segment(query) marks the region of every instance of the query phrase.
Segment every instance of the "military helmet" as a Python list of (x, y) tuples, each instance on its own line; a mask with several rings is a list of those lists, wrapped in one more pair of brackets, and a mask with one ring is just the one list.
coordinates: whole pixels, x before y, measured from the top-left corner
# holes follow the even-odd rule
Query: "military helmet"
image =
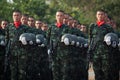
[(45, 37), (44, 40), (42, 44), (41, 43), (41, 47), (43, 47), (47, 46), (47, 39)]
[(118, 36), (114, 33), (107, 33), (104, 37), (104, 41), (108, 46), (112, 45), (110, 46), (115, 47), (118, 45), (119, 41), (119, 40)]
[(88, 39), (85, 39), (84, 47), (87, 48), (88, 46)]
[(77, 46), (78, 39), (76, 35), (71, 35), (72, 41), (71, 40), (71, 45), (73, 45)]
[(36, 39), (35, 34), (31, 33), (24, 33), (20, 35), (19, 40), (23, 45), (31, 45), (35, 44)]
[(47, 41), (45, 37), (43, 37), (45, 36), (41, 34), (37, 34), (36, 37), (36, 44), (42, 47), (46, 46)]
[(66, 45), (71, 45), (72, 39), (72, 38), (71, 34), (67, 33), (68, 34), (64, 34), (61, 38), (61, 42), (62, 42)]
[(5, 36), (4, 35), (0, 35), (0, 46), (5, 46), (6, 42), (5, 44)]
[(78, 40), (79, 44), (76, 44), (80, 47), (87, 47), (88, 45), (87, 39), (86, 39), (82, 37), (78, 36)]

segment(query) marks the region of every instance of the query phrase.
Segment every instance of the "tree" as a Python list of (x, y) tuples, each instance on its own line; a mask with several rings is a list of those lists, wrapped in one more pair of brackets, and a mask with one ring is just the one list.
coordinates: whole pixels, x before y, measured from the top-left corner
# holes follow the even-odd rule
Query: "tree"
[(60, 9), (61, 9), (68, 13), (71, 13), (71, 15), (79, 20), (81, 21), (79, 22), (86, 24), (90, 24), (90, 23), (95, 21), (96, 20), (95, 16), (96, 10), (101, 9), (105, 9), (103, 10), (107, 11), (108, 15), (110, 15), (116, 22), (118, 27), (119, 25), (120, 27), (120, 22), (119, 24), (120, 18), (117, 17), (120, 17), (120, 9), (119, 11), (120, 5), (119, 6), (120, 0), (70, 0), (72, 1), (68, 0), (51, 0), (51, 5), (50, 3), (51, 8), (55, 10)]
[[(0, 10), (1, 8), (0, 13), (0, 18), (3, 19), (11, 20), (11, 16), (13, 7), (12, 8), (11, 4), (4, 0), (1, 0), (0, 3)], [(10, 17), (9, 18), (9, 16), (10, 16)]]
[(49, 7), (45, 4), (45, 0), (13, 0), (14, 2), (13, 6), (14, 4), (14, 8), (19, 8), (23, 13), (27, 13), (27, 14), (31, 15), (37, 19), (40, 19), (38, 18), (43, 19), (46, 13), (46, 10), (45, 9)]
[(12, 19), (11, 14), (12, 16), (12, 12), (14, 9), (18, 9), (23, 13), (27, 14), (31, 16), (31, 15), (37, 19), (42, 19), (40, 20), (44, 19), (44, 17), (46, 14), (46, 8), (47, 8), (49, 7), (45, 4), (45, 0), (39, 0), (41, 1), (37, 0), (13, 0), (13, 3), (8, 2), (4, 0), (2, 0), (0, 3), (1, 6), (0, 7), (1, 9), (0, 14), (2, 18), (5, 18), (9, 20), (10, 22), (12, 20), (11, 17)]
[(90, 24), (90, 23), (95, 21), (96, 18), (95, 17), (96, 10), (101, 8), (104, 9), (105, 9), (110, 16), (116, 21), (118, 27), (119, 25), (120, 27), (120, 22), (119, 24), (120, 18), (119, 19), (120, 15), (120, 11), (119, 8), (120, 10), (120, 4), (119, 6), (120, 0), (50, 0), (50, 3), (48, 4), (44, 3), (47, 1), (45, 0), (13, 0), (13, 3), (10, 3), (5, 0), (1, 0), (0, 3), (0, 7), (1, 11), (0, 12), (0, 16), (1, 18), (5, 18), (9, 20), (11, 20), (12, 10), (16, 8), (21, 10), (23, 14), (24, 13), (31, 15), (37, 19), (39, 19), (39, 18), (44, 21), (50, 23), (54, 21), (55, 19), (55, 14), (58, 9), (64, 10), (67, 14), (68, 13), (77, 19), (82, 23), (86, 24)]

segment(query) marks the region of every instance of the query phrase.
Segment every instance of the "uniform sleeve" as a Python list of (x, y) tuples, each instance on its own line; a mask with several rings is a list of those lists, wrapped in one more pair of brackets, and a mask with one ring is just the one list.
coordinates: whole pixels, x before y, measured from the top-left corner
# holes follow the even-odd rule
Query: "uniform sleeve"
[(94, 25), (94, 23), (91, 23), (88, 28), (88, 40), (89, 44), (92, 37), (92, 32)]
[(50, 39), (51, 35), (52, 26), (50, 25), (48, 28), (48, 29), (45, 34), (47, 39), (47, 44), (50, 45), (50, 41), (51, 37)]

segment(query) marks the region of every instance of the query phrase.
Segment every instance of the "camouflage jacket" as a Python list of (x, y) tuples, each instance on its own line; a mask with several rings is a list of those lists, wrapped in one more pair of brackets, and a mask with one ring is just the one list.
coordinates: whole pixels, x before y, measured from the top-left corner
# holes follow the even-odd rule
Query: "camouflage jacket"
[[(89, 26), (89, 31), (88, 32), (89, 32), (89, 46), (90, 48), (93, 48), (93, 46), (99, 47), (98, 46), (103, 45), (104, 37), (107, 33), (109, 33), (109, 32), (114, 32), (114, 30), (112, 29), (112, 27), (106, 24), (101, 25), (100, 27), (97, 26), (97, 24), (94, 24), (94, 23), (90, 24), (90, 26)], [(95, 50), (95, 47), (94, 47), (94, 50)], [(97, 45), (99, 45), (97, 46)]]
[[(4, 62), (2, 63), (4, 63), (5, 50), (5, 46), (0, 45), (0, 63)], [(5, 36), (5, 30), (1, 29), (0, 30), (0, 42), (1, 44), (2, 36)]]
[(11, 56), (10, 61), (11, 75), (11, 79), (14, 80), (19, 80), (17, 79), (22, 80), (26, 80), (26, 59), (27, 61), (26, 56), (28, 53), (27, 53), (29, 49), (27, 49), (21, 45), (21, 43), (19, 41), (19, 36), (23, 33), (31, 33), (38, 34), (42, 34), (44, 33), (40, 31), (33, 28), (27, 27), (29, 26), (21, 25), (20, 24), (19, 28), (14, 28), (16, 27), (12, 24), (11, 24), (7, 26), (5, 30), (6, 30), (6, 34), (7, 40), (8, 42), (10, 39), (11, 43), (10, 50)]
[[(0, 45), (0, 67), (1, 65), (0, 70), (0, 79), (3, 80), (4, 76), (4, 66), (5, 54), (5, 46)], [(0, 44), (2, 40), (1, 36), (5, 36), (5, 31), (2, 29), (0, 29)]]
[[(111, 53), (109, 51), (109, 47), (108, 49), (107, 45), (104, 44), (104, 37), (107, 33), (114, 32), (114, 31), (111, 26), (107, 25), (108, 24), (103, 24), (100, 26), (99, 26), (96, 24), (91, 24), (89, 28), (89, 41), (90, 39), (89, 49), (91, 53), (90, 52), (91, 57), (91, 61), (92, 60), (94, 64), (93, 63), (95, 74), (96, 72), (96, 79), (101, 80), (101, 79), (108, 80), (109, 80), (108, 77), (109, 79), (108, 74), (111, 73), (113, 72), (108, 72), (109, 69), (110, 71), (110, 61), (109, 61)], [(103, 74), (105, 75), (102, 75)]]
[[(75, 29), (73, 29), (63, 24), (61, 28), (59, 28), (54, 24), (53, 24), (48, 31), (48, 37), (50, 37), (50, 41), (54, 41), (52, 43), (53, 45), (51, 46), (50, 44), (50, 47), (53, 47), (53, 53), (51, 54), (52, 56), (52, 66), (53, 76), (53, 80), (74, 80), (78, 79), (78, 77), (76, 77), (77, 74), (77, 76), (79, 75), (79, 80), (80, 78), (80, 74), (77, 73), (81, 72), (79, 71), (83, 69), (83, 66), (85, 69), (85, 66), (82, 65), (84, 65), (84, 61), (81, 60), (81, 56), (80, 56), (81, 54), (79, 53), (79, 49), (73, 46), (67, 46), (62, 43), (61, 42), (61, 36), (67, 33), (73, 34), (79, 36), (81, 35), (80, 31), (79, 31)], [(76, 71), (76, 69), (78, 69), (77, 67), (79, 66), (80, 67), (81, 64), (81, 68), (80, 70)], [(76, 63), (78, 62), (78, 64), (74, 64)], [(82, 77), (81, 77), (82, 79), (84, 78)], [(52, 34), (49, 34), (50, 33)]]

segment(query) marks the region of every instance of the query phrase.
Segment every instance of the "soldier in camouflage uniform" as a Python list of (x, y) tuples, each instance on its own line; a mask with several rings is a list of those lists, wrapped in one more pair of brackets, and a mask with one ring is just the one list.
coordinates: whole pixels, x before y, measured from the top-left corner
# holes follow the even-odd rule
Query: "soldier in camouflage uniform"
[(3, 38), (5, 35), (5, 31), (4, 30), (0, 28), (0, 66), (1, 64), (0, 69), (0, 79), (3, 80), (4, 78), (4, 65), (5, 53), (5, 45), (2, 45), (2, 39), (4, 42)]
[[(16, 11), (13, 12), (13, 18), (14, 24), (10, 24), (6, 29), (7, 34), (9, 34), (9, 37), (11, 41), (11, 48), (10, 46), (11, 54), (11, 65), (10, 63), (11, 71), (11, 80), (48, 80), (49, 77), (45, 77), (50, 73), (48, 73), (49, 69), (48, 60), (47, 50), (42, 48), (42, 49), (36, 45), (32, 43), (34, 45), (25, 45), (21, 44), (21, 41), (20, 43), (19, 39), (21, 35), (21, 34), (26, 33), (32, 33), (36, 35), (37, 34), (43, 34), (44, 36), (44, 32), (40, 30), (38, 30), (34, 28), (29, 27), (21, 24), (20, 20), (21, 16), (21, 12), (16, 10)], [(44, 50), (43, 51), (43, 52), (40, 51)], [(32, 35), (31, 37), (33, 37)]]
[[(61, 23), (58, 24), (56, 23), (50, 26), (48, 30), (48, 37), (47, 35), (48, 39), (48, 44), (49, 44), (48, 48), (50, 49), (50, 53), (48, 53), (52, 58), (52, 62), (51, 66), (52, 66), (53, 80), (62, 80), (63, 75), (61, 67), (62, 69), (63, 67), (64, 66), (60, 63), (62, 63), (61, 59), (62, 61), (60, 54), (61, 56), (60, 52), (61, 53), (60, 51), (59, 53), (60, 49), (59, 50), (57, 49), (61, 47), (58, 47), (58, 42), (60, 45), (60, 39), (63, 33), (65, 33), (65, 31), (67, 31), (66, 34), (69, 30), (68, 26), (62, 24), (62, 22), (63, 12), (59, 11), (56, 13), (56, 17), (59, 17), (61, 22)], [(65, 52), (65, 49), (64, 50)]]
[[(49, 80), (47, 79), (51, 80), (49, 76), (50, 75), (49, 70), (48, 56), (47, 53), (46, 43), (42, 43), (44, 42), (43, 35), (43, 34), (37, 34), (35, 37), (35, 34), (31, 33), (23, 33), (20, 37), (20, 41), (24, 44), (24, 40), (21, 40), (25, 38), (23, 37), (26, 37), (26, 40), (27, 44), (23, 45), (22, 46), (26, 52), (27, 53), (25, 57), (26, 59), (26, 65), (25, 70), (26, 68), (25, 72), (26, 70), (26, 79), (29, 80)], [(35, 43), (37, 44), (31, 44), (31, 41), (33, 41), (33, 43), (37, 42)], [(39, 36), (41, 35), (41, 37)]]
[[(51, 25), (51, 26), (48, 30), (48, 41), (49, 47), (51, 54), (50, 54), (52, 57), (52, 68), (53, 76), (53, 80), (88, 80), (82, 77), (86, 77), (87, 73), (86, 75), (83, 75), (83, 71), (85, 71), (86, 73), (85, 69), (84, 69), (86, 66), (82, 66), (85, 67), (83, 68), (78, 66), (82, 65), (80, 66), (84, 65), (80, 63), (82, 62), (78, 60), (81, 60), (77, 58), (81, 56), (77, 53), (79, 52), (74, 52), (77, 50), (76, 47), (69, 45), (71, 46), (67, 46), (63, 43), (61, 43), (61, 39), (62, 35), (67, 34), (65, 33), (76, 34), (81, 35), (78, 33), (74, 33), (75, 31), (72, 32), (72, 29), (67, 26), (64, 24), (63, 23), (63, 13), (64, 15), (63, 11), (57, 11), (56, 14), (56, 18), (57, 22), (55, 24)], [(83, 69), (85, 70), (81, 71)], [(83, 59), (85, 59), (84, 57)]]
[(110, 66), (109, 62), (110, 64), (109, 59), (110, 56), (107, 46), (104, 45), (103, 42), (105, 34), (106, 34), (110, 32), (114, 32), (111, 26), (110, 26), (106, 24), (105, 25), (104, 17), (105, 19), (105, 14), (103, 10), (98, 10), (96, 14), (97, 19), (97, 23), (94, 24), (93, 22), (89, 27), (89, 37), (90, 43), (88, 52), (90, 53), (93, 63), (93, 67), (95, 72), (95, 80), (112, 80), (110, 79), (109, 78), (108, 76), (109, 72), (109, 67)]
[(104, 40), (106, 45), (107, 45), (109, 52), (108, 50), (109, 58), (109, 69), (110, 67), (109, 72), (109, 80), (115, 80), (119, 79), (119, 60), (120, 56), (119, 52), (119, 48), (118, 43), (119, 45), (119, 39), (117, 34), (113, 33), (109, 33), (105, 35)]
[(25, 77), (25, 73), (24, 68), (26, 64), (25, 61), (25, 54), (26, 56), (25, 52), (22, 48), (21, 46), (20, 48), (19, 39), (20, 34), (25, 33), (29, 28), (25, 26), (21, 25), (20, 18), (21, 20), (21, 12), (19, 10), (15, 10), (14, 12), (13, 10), (13, 19), (14, 23), (12, 25), (12, 23), (10, 24), (5, 28), (6, 32), (6, 36), (10, 38), (7, 38), (7, 41), (11, 41), (10, 52), (11, 53), (10, 60), (11, 75), (11, 80), (25, 80), (24, 77)]
[[(110, 80), (116, 80), (119, 79), (120, 76), (119, 75), (120, 73), (119, 73), (119, 70), (120, 70), (120, 64), (119, 64), (120, 63), (120, 44), (119, 44), (120, 35), (119, 32), (115, 31), (115, 33), (117, 35), (118, 39), (114, 38), (115, 40), (114, 41), (113, 40), (111, 40), (111, 44), (112, 46), (108, 46), (110, 57), (109, 59), (110, 60), (110, 73), (109, 74), (110, 75), (109, 78)], [(118, 43), (117, 40), (118, 40)], [(112, 39), (112, 38), (111, 38)], [(115, 40), (116, 40), (116, 41)]]
[[(27, 68), (27, 73), (26, 71), (27, 75), (27, 79), (30, 80), (34, 80), (32, 79), (39, 80), (49, 80), (47, 79), (51, 80), (51, 75), (49, 67), (49, 63), (47, 51), (47, 46), (45, 45), (44, 47), (41, 42), (40, 43), (40, 44), (35, 43), (37, 44), (35, 45), (31, 45), (33, 46), (27, 45), (29, 46), (25, 47), (27, 53), (30, 53), (26, 55), (27, 60), (26, 64), (27, 66), (26, 70)], [(36, 29), (34, 26), (30, 25), (32, 26), (28, 26), (32, 28), (32, 32), (30, 33), (34, 33), (37, 37), (37, 35), (43, 35), (44, 37), (45, 38), (46, 38), (46, 32), (41, 30), (42, 29)], [(33, 23), (32, 24), (34, 23), (34, 19), (35, 18), (31, 17), (30, 16), (29, 23)], [(42, 40), (39, 41), (44, 41), (44, 39)]]
[[(36, 44), (34, 45), (28, 45), (23, 47), (27, 50), (25, 51), (29, 54), (26, 54), (26, 59), (27, 57), (26, 61), (27, 59), (26, 64), (26, 70), (27, 80), (51, 80), (51, 75), (49, 67), (49, 63), (48, 59), (47, 48), (46, 41), (44, 44), (45, 38), (44, 32), (43, 34), (42, 31), (38, 30), (35, 29), (33, 33), (36, 34), (36, 38), (37, 38), (36, 40)], [(37, 37), (38, 35), (42, 35), (43, 37), (41, 37), (41, 39)], [(40, 43), (38, 40), (38, 39), (41, 41)], [(44, 39), (42, 38), (44, 37)], [(42, 42), (43, 40), (43, 44)]]

